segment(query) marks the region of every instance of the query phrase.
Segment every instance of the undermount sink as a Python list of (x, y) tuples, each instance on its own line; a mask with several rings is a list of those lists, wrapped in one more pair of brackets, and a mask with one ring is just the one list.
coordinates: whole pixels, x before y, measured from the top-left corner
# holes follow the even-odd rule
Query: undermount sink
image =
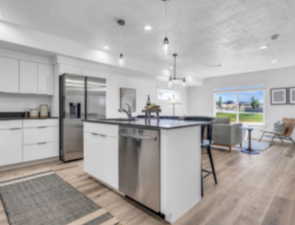
[(123, 121), (121, 122), (128, 121), (126, 122), (130, 121), (134, 121), (137, 119), (135, 118), (129, 118), (131, 119), (127, 118), (109, 118), (105, 120), (112, 121)]

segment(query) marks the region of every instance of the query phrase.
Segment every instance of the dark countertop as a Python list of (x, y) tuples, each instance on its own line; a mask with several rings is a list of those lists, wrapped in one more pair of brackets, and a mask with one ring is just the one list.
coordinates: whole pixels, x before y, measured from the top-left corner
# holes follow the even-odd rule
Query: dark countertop
[(112, 119), (92, 120), (84, 120), (84, 122), (100, 123), (107, 124), (121, 125), (132, 126), (140, 128), (165, 129), (172, 129), (189, 127), (207, 125), (211, 123), (207, 121), (195, 121), (176, 119), (161, 119), (159, 120), (155, 119), (147, 120), (140, 118), (138, 118), (132, 121), (128, 121)]
[(51, 116), (47, 118), (29, 118), (25, 117), (25, 112), (0, 112), (0, 121), (11, 120), (36, 120), (53, 119), (58, 119), (58, 117), (51, 117)]

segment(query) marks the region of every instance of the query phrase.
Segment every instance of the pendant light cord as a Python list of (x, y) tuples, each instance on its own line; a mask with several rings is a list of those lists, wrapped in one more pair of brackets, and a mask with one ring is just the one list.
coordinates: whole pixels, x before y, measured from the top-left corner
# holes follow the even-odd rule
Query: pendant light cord
[(174, 64), (173, 75), (173, 79), (176, 79), (176, 59), (177, 55), (173, 55), (174, 57)]
[(167, 7), (168, 9), (167, 1), (169, 0), (163, 0), (164, 2), (164, 14), (165, 28), (165, 34), (166, 38), (168, 34), (168, 11)]
[(120, 44), (119, 45), (120, 51), (120, 55), (123, 54), (124, 54), (123, 51), (123, 40), (122, 42), (123, 38), (123, 28), (125, 25), (125, 20), (121, 19), (118, 19), (117, 22), (119, 26), (119, 40)]
[(120, 50), (120, 54), (124, 53), (123, 52), (123, 48), (122, 37), (123, 35), (122, 34), (123, 30), (122, 32), (122, 26), (120, 26), (119, 29), (119, 37), (120, 47), (119, 45)]

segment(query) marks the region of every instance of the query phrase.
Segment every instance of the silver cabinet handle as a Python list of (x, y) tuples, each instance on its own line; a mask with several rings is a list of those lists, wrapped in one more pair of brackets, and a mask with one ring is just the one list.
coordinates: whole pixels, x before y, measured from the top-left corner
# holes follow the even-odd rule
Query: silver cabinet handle
[(14, 130), (21, 130), (21, 128), (12, 128), (8, 129), (13, 131)]
[(149, 136), (145, 135), (147, 136), (142, 136), (128, 135), (120, 134), (120, 136), (127, 138), (142, 140), (157, 140), (157, 137)]
[(48, 143), (46, 142), (40, 142), (36, 144), (40, 145), (44, 145)]
[(41, 129), (47, 128), (47, 126), (39, 126), (36, 128)]
[(93, 132), (91, 134), (95, 136), (106, 137), (107, 137), (107, 135)]

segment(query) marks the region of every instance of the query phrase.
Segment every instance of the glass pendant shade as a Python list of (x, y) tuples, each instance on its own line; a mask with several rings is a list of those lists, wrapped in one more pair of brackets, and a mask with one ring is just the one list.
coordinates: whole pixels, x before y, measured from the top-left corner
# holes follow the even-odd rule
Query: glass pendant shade
[(122, 53), (120, 53), (119, 60), (118, 61), (120, 66), (123, 66), (125, 62), (124, 58), (124, 54)]
[(165, 37), (163, 41), (163, 46), (164, 54), (167, 55), (168, 55), (169, 47), (169, 41), (168, 37)]

